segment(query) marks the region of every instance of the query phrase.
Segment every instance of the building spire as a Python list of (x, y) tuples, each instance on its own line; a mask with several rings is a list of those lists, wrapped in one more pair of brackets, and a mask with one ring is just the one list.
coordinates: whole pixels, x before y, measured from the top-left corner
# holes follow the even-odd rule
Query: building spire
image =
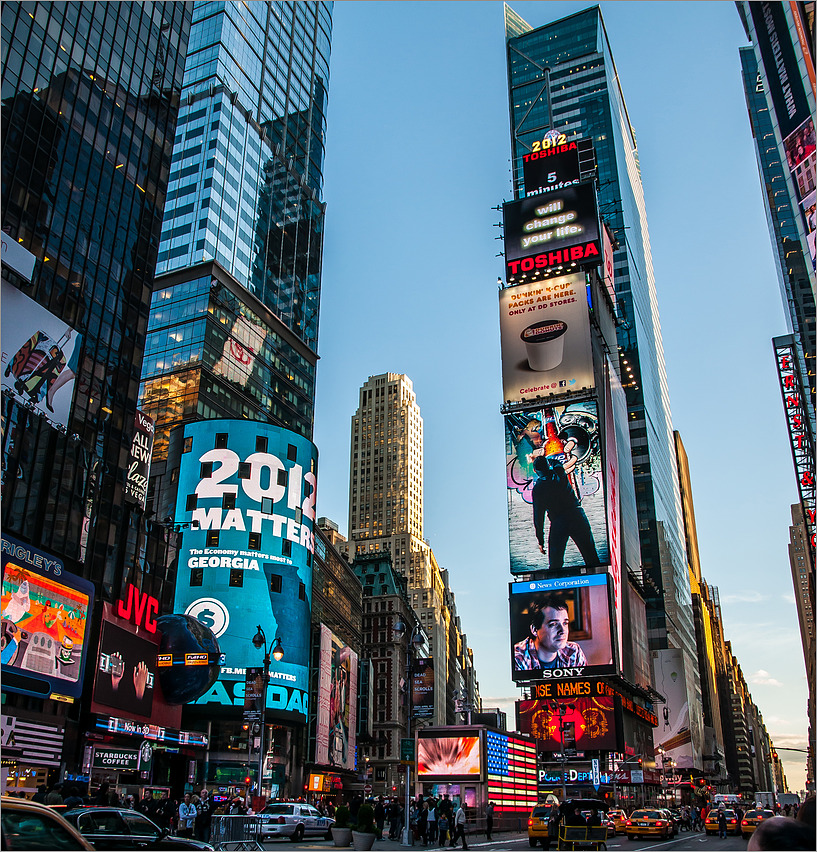
[(525, 21), (506, 3), (504, 5), (504, 13), (506, 40), (519, 36), (531, 31), (533, 28)]

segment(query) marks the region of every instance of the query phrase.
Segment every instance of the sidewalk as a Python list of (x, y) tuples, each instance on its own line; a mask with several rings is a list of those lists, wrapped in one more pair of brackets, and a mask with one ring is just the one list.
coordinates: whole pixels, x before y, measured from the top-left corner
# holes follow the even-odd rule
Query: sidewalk
[[(468, 848), (480, 848), (484, 850), (495, 842), (505, 842), (516, 839), (527, 839), (527, 834), (515, 831), (495, 831), (492, 835), (492, 840), (490, 844), (484, 831), (467, 833)], [(263, 843), (265, 850), (288, 849), (299, 849), (303, 850), (320, 849), (326, 850), (335, 848), (333, 842), (320, 839), (306, 839), (297, 844), (290, 841), (275, 840)], [(374, 841), (373, 852), (383, 852), (408, 848), (402, 846), (399, 840), (390, 840), (386, 834), (383, 839)], [(435, 842), (426, 846), (419, 842), (412, 847), (419, 852), (442, 852), (443, 848)], [(457, 848), (462, 849), (461, 842), (457, 842)], [(444, 848), (448, 851), (449, 847), (447, 843)]]

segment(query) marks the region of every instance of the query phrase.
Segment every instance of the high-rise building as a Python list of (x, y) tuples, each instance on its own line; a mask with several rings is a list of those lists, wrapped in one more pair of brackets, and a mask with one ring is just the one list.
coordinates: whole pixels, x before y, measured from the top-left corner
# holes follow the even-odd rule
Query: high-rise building
[(194, 12), (161, 241), (142, 380), (142, 406), (157, 420), (156, 459), (164, 458), (170, 428), (190, 420), (222, 416), (266, 420), (311, 438), (314, 406), (324, 205), (321, 199), (328, 86), (332, 4), (287, 2), (227, 3), (196, 2)]
[[(640, 544), (643, 585), (646, 597), (648, 638), (655, 666), (663, 651), (679, 650), (681, 657), (672, 660), (683, 686), (673, 701), (692, 707), (700, 705), (695, 636), (664, 355), (635, 132), (624, 99), (600, 8), (596, 6), (535, 29), (506, 7), (506, 38), (511, 127), (514, 198), (525, 198), (523, 155), (535, 151), (550, 130), (572, 139), (591, 140), (595, 150), (598, 210), (619, 244), (613, 255), (618, 347), (615, 366), (626, 395)], [(700, 769), (703, 733), (692, 729), (686, 760)]]
[(456, 611), (454, 596), (449, 587), (447, 574), (438, 564), (431, 547), (423, 538), (423, 422), (411, 381), (406, 375), (387, 373), (370, 377), (360, 389), (359, 406), (352, 419), (350, 455), (349, 541), (345, 547), (354, 563), (361, 556), (386, 552), (397, 573), (407, 581), (411, 604), (429, 641), (430, 653), (434, 661), (435, 724), (454, 723), (456, 714), (453, 693), (465, 690), (469, 696), (478, 696), (478, 685)]
[(3, 728), (16, 726), (17, 742), (33, 743), (16, 765), (14, 777), (42, 784), (47, 767), (83, 774), (84, 725), (88, 724), (103, 609), (125, 598), (128, 582), (169, 608), (174, 577), (166, 572), (163, 543), (149, 536), (151, 524), (142, 514), (144, 498), (131, 489), (127, 473), (137, 417), (138, 386), (192, 11), (191, 3), (24, 3), (2, 5), (3, 470), (2, 503), (4, 595), (13, 591), (21, 601), (12, 618), (4, 608)]

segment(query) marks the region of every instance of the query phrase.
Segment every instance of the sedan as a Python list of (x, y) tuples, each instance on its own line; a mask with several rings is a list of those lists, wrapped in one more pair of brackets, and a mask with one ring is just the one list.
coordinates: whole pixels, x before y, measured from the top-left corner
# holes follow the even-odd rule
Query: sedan
[(1, 801), (0, 824), (2, 831), (2, 850), (93, 850), (93, 846), (68, 822), (60, 815), (54, 812), (50, 807), (23, 799), (3, 796)]
[(323, 837), (327, 839), (332, 839), (331, 828), (334, 823), (334, 819), (322, 816), (313, 806), (304, 803), (292, 802), (274, 802), (267, 805), (261, 813), (261, 819), (260, 838), (262, 842), (275, 838), (288, 837), (297, 842), (303, 839), (307, 835)]
[(644, 837), (657, 836), (664, 839), (669, 838), (672, 832), (672, 827), (667, 815), (657, 809), (640, 809), (633, 812), (626, 823), (625, 828), (628, 839), (632, 840), (638, 837)]
[(764, 820), (772, 817), (775, 815), (773, 811), (768, 809), (751, 809), (745, 813), (741, 821), (741, 834), (744, 839), (748, 839), (754, 832), (759, 824)]
[(164, 850), (214, 850), (212, 845), (188, 838), (170, 836), (167, 830), (161, 828), (139, 812), (127, 809), (108, 807), (84, 807), (67, 810), (63, 815), (67, 821), (77, 828), (79, 832), (97, 848), (103, 850), (131, 850), (137, 848)]

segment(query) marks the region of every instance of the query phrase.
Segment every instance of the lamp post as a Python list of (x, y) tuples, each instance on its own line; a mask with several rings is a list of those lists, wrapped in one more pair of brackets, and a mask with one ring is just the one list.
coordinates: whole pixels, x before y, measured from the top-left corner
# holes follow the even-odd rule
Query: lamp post
[(550, 703), (551, 713), (556, 712), (559, 718), (560, 744), (561, 742), (560, 755), (562, 786), (562, 802), (566, 801), (567, 797), (566, 792), (566, 770), (565, 766), (566, 760), (565, 749), (564, 726), (564, 717), (569, 710), (576, 709), (574, 704), (554, 701)]
[[(418, 626), (414, 626), (408, 641), (406, 651), (407, 655), (406, 664), (407, 681), (405, 694), (407, 714), (406, 729), (407, 739), (411, 740), (412, 706), (412, 693), (414, 666), (414, 657), (415, 651), (425, 640)], [(404, 823), (401, 841), (401, 846), (413, 846), (413, 836), (410, 824), (410, 796), (411, 774), (411, 762), (409, 761), (406, 765), (404, 813)], [(408, 633), (408, 626), (403, 622), (399, 620), (395, 624), (393, 630), (396, 635), (401, 638)]]
[(259, 650), (263, 648), (264, 652), (264, 673), (261, 703), (261, 718), (259, 736), (259, 751), (257, 785), (258, 794), (260, 798), (264, 763), (264, 739), (267, 692), (269, 680), (269, 673), (271, 661), (270, 656), (279, 662), (284, 658), (284, 652), (280, 638), (276, 635), (271, 653), (268, 646), (266, 637), (262, 627), (258, 625), (257, 632), (252, 641), (253, 646)]

